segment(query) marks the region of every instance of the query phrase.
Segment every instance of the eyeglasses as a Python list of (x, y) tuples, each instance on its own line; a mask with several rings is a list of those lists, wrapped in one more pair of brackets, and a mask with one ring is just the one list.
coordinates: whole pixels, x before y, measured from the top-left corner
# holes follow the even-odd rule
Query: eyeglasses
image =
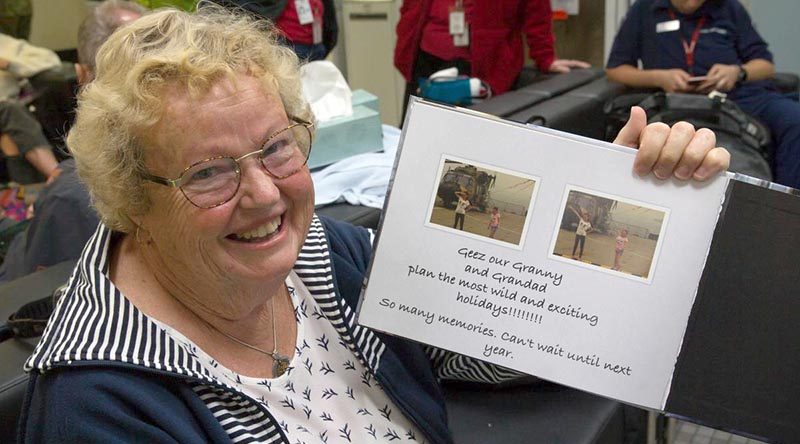
[(214, 208), (230, 201), (237, 193), (241, 183), (241, 162), (250, 156), (257, 156), (260, 164), (269, 175), (276, 179), (284, 179), (300, 171), (306, 164), (311, 150), (312, 138), (311, 130), (313, 123), (293, 118), (294, 123), (266, 138), (261, 148), (237, 158), (221, 156), (201, 160), (189, 166), (174, 180), (145, 173), (142, 179), (163, 185), (179, 188), (188, 201), (197, 207), (204, 209)]

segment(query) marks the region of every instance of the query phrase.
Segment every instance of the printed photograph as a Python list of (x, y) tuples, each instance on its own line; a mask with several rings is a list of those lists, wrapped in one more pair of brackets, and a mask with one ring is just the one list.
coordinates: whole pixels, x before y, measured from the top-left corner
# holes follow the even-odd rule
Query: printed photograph
[(441, 166), (429, 219), (430, 223), (438, 227), (470, 236), (484, 238), (499, 242), (521, 246), (538, 180), (537, 178), (483, 165), (445, 157)]
[(568, 189), (561, 218), (557, 230), (552, 254), (557, 257), (585, 265), (632, 276), (649, 281), (659, 247), (659, 243), (667, 217), (667, 210), (628, 200), (577, 189)]

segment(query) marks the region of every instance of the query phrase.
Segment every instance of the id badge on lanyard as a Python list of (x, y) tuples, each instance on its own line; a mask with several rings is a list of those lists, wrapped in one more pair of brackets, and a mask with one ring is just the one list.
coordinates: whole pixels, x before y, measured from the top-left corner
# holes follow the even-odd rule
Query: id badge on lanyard
[[(695, 50), (700, 37), (702, 28), (704, 25), (706, 20), (706, 16), (702, 16), (697, 22), (695, 29), (692, 34), (691, 41), (687, 42), (685, 38), (681, 37), (681, 40), (684, 52), (687, 67), (690, 74), (694, 75), (693, 69), (695, 62)], [(669, 10), (669, 14), (672, 20), (677, 20), (675, 13), (671, 10)]]
[(449, 8), (449, 33), (452, 37), (454, 46), (459, 47), (464, 47), (469, 45), (469, 28), (466, 22), (465, 9), (463, 5), (463, 0), (456, 0), (455, 4)]
[(310, 0), (294, 0), (295, 9), (297, 13), (299, 23), (302, 25), (306, 25), (310, 24), (314, 21), (314, 17), (310, 2)]

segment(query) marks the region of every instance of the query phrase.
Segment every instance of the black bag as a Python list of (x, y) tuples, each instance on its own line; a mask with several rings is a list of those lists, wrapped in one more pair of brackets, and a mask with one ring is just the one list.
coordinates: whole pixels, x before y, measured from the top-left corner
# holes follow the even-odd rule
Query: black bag
[(671, 125), (680, 121), (686, 121), (698, 128), (704, 127), (713, 130), (717, 137), (717, 145), (724, 147), (731, 153), (731, 171), (767, 180), (772, 180), (770, 144), (770, 134), (768, 128), (756, 119), (742, 111), (734, 102), (729, 100), (723, 95), (712, 96), (658, 92), (631, 94), (620, 96), (607, 102), (604, 109), (606, 116), (606, 140), (612, 140), (627, 121), (631, 106), (638, 105), (646, 111), (649, 123), (662, 122)]

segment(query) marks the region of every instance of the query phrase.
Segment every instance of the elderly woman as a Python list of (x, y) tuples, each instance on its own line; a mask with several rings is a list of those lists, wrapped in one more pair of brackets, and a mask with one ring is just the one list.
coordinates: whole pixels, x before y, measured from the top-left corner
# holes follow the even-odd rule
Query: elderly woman
[[(67, 140), (103, 221), (89, 243), (41, 341), (26, 366), (31, 371), (30, 388), (21, 428), (21, 442), (359, 442), (388, 440), (445, 443), (451, 441), (437, 378), (461, 378), (496, 381), (511, 373), (465, 357), (423, 348), (417, 344), (379, 334), (354, 324), (354, 309), (371, 250), (368, 231), (313, 216), (313, 186), (306, 165), (312, 138), (312, 116), (300, 93), (297, 59), (289, 49), (277, 45), (267, 25), (210, 8), (194, 15), (167, 9), (142, 18), (116, 32), (99, 52), (96, 80), (82, 91), (76, 123)], [(640, 109), (619, 140), (634, 145), (642, 136), (642, 147), (635, 166), (641, 174), (654, 169), (658, 175), (707, 178), (726, 167), (726, 151), (713, 148), (713, 135), (687, 128), (645, 127)]]

